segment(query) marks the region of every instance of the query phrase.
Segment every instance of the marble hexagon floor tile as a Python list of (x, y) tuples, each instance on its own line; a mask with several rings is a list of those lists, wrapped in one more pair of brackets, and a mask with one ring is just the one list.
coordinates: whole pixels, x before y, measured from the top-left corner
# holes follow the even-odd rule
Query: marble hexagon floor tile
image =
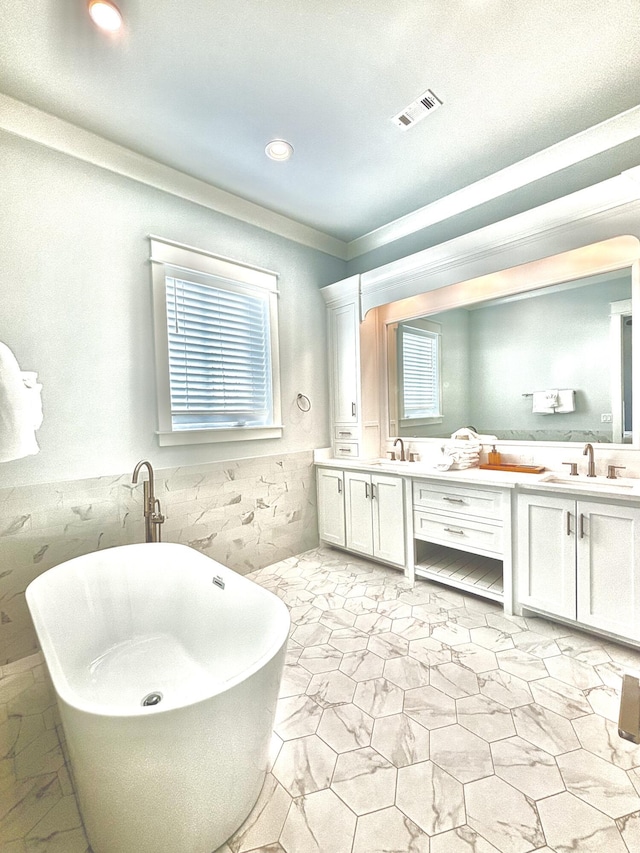
[[(252, 573), (251, 577), (277, 594), (289, 605), (292, 623), (272, 745), (271, 769), (253, 813), (218, 853), (564, 853), (640, 853), (640, 748), (619, 738), (615, 719), (623, 673), (640, 669), (640, 651), (544, 619), (504, 615), (499, 605), (423, 580), (411, 586), (399, 571), (331, 549), (319, 548)], [(57, 709), (39, 655), (0, 669), (0, 849), (5, 853), (90, 853), (63, 754)]]

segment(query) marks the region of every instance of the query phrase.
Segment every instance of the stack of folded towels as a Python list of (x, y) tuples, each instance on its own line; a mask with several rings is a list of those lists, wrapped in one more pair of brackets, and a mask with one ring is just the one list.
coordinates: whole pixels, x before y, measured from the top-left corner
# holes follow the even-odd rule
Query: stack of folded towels
[(439, 455), (437, 456), (434, 467), (438, 470), (458, 470), (478, 466), (480, 457), (481, 443), (477, 441), (465, 440), (450, 440), (441, 446)]

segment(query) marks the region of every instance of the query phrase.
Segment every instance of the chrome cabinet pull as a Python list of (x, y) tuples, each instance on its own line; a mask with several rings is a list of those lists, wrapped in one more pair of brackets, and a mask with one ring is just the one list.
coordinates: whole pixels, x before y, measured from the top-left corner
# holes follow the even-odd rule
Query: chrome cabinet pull
[(447, 532), (459, 535), (464, 535), (464, 531), (450, 528), (444, 528), (445, 532)]

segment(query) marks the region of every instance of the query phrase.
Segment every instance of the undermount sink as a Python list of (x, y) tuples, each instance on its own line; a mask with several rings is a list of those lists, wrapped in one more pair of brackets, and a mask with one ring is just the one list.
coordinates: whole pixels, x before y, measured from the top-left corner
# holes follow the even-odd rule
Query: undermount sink
[(620, 478), (612, 479), (604, 477), (596, 477), (592, 478), (580, 476), (567, 476), (550, 474), (542, 478), (540, 482), (562, 486), (563, 488), (570, 487), (585, 489), (593, 489), (601, 491), (617, 492), (615, 491), (626, 492), (632, 491), (640, 485), (640, 479)]
[(384, 467), (395, 467), (402, 468), (410, 466), (415, 466), (418, 464), (415, 462), (411, 462), (407, 460), (402, 461), (400, 460), (394, 460), (383, 458), (371, 460), (368, 464)]

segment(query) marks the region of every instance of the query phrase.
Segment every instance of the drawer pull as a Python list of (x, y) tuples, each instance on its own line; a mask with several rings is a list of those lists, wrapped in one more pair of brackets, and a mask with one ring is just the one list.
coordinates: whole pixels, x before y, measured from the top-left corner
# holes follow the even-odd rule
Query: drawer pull
[(447, 532), (459, 535), (464, 535), (464, 531), (462, 530), (449, 528), (447, 527), (443, 529)]
[(464, 500), (459, 498), (453, 498), (444, 496), (446, 497), (441, 498), (445, 501), (462, 504), (464, 504)]
[(566, 535), (569, 536), (571, 535), (571, 513), (568, 511), (566, 511)]
[(351, 437), (351, 432), (342, 431), (337, 434), (341, 437)]
[(584, 520), (585, 516), (581, 512), (580, 517), (580, 532), (579, 534), (581, 539), (584, 538), (585, 534), (584, 525)]
[(338, 452), (340, 453), (349, 454), (351, 453), (351, 448), (338, 448)]

